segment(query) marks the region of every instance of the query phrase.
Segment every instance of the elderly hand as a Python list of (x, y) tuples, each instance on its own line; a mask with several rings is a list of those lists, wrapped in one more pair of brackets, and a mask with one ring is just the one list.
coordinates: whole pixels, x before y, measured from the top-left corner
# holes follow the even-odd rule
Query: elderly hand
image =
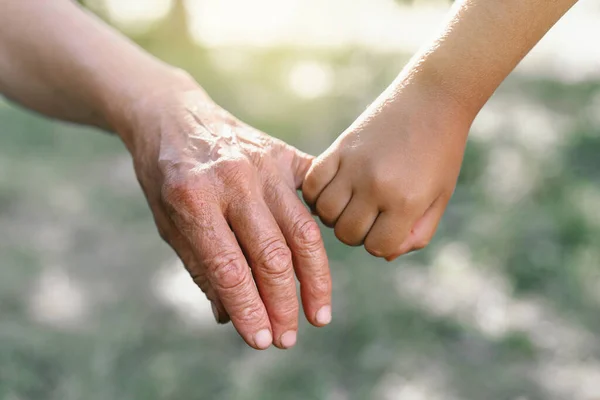
[(331, 283), (327, 258), (318, 226), (296, 193), (313, 158), (241, 122), (217, 105), (197, 86), (188, 90), (157, 94), (141, 101), (134, 107), (127, 137), (135, 138), (127, 144), (133, 155), (136, 173), (152, 210), (161, 237), (172, 246), (197, 284), (211, 301), (215, 317), (220, 324), (231, 321), (245, 341), (255, 349), (264, 349), (273, 344), (280, 348), (289, 348), (296, 343), (299, 309), (294, 276), (294, 271), (300, 283), (304, 311), (309, 322), (316, 326), (327, 325), (331, 319)]

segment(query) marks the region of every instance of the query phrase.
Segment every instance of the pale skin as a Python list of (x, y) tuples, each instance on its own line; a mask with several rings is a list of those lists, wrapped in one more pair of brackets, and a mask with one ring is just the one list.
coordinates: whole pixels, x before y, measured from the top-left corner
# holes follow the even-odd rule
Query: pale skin
[(241, 122), (214, 103), (198, 84), (186, 74), (157, 60), (69, 0), (0, 0), (0, 93), (27, 107), (54, 118), (96, 126), (116, 132), (131, 154), (136, 174), (152, 211), (160, 234), (176, 252), (195, 281), (212, 303), (216, 319), (222, 323), (231, 321), (243, 339), (255, 349), (266, 349), (272, 344), (280, 348), (288, 348), (296, 344), (299, 306), (294, 275), (298, 278), (304, 311), (309, 322), (316, 326), (325, 326), (331, 321), (331, 282), (327, 258), (317, 223), (296, 194), (312, 161), (312, 157)]
[(180, 257), (188, 271), (212, 303), (218, 322), (231, 321), (247, 344), (259, 350), (272, 345), (287, 349), (296, 343), (299, 308), (293, 274), (301, 284), (301, 298), (307, 320), (317, 327), (331, 322), (331, 278), (319, 228), (294, 192), (301, 187), (307, 202), (343, 242), (353, 245), (363, 244), (374, 255), (392, 259), (408, 251), (424, 247), (432, 237), (455, 186), (470, 124), (487, 99), (527, 52), (576, 1), (570, 0), (465, 0), (456, 4), (451, 18), (438, 38), (421, 51), (388, 89), (318, 160), (237, 120), (219, 106), (188, 75), (157, 60), (67, 0), (0, 0), (0, 93), (21, 104), (50, 117), (99, 127), (117, 133), (131, 154), (134, 167), (160, 233)]
[(577, 0), (463, 0), (455, 4), (448, 21), (436, 39), (427, 45), (411, 61), (394, 82), (312, 165), (302, 187), (304, 198), (325, 225), (334, 227), (336, 236), (344, 243), (355, 246), (362, 245), (373, 255), (390, 260), (408, 252), (424, 248), (432, 238), (454, 190), (462, 161), (468, 132), (476, 115), (496, 89), (517, 64), (557, 21), (575, 4)]

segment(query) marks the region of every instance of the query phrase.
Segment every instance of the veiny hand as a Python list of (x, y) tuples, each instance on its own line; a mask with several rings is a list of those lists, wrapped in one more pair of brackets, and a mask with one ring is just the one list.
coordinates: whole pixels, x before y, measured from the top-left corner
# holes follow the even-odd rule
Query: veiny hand
[(304, 311), (309, 322), (317, 326), (327, 325), (331, 319), (331, 284), (328, 262), (318, 226), (296, 194), (311, 163), (312, 158), (288, 145), (244, 124), (215, 104), (199, 88), (183, 93), (154, 95), (135, 106), (133, 130), (138, 132), (132, 151), (136, 172), (154, 215), (160, 234), (174, 249), (197, 284), (211, 301), (218, 322), (225, 323), (230, 319), (244, 340), (255, 349), (265, 349), (272, 344), (281, 348), (289, 348), (296, 343), (298, 310), (294, 271), (300, 282)]
[(391, 260), (407, 252), (425, 247), (431, 239), (453, 192), (460, 169), (467, 135), (471, 122), (452, 99), (427, 88), (414, 85), (399, 85), (399, 89), (390, 89), (345, 132), (312, 165), (302, 187), (304, 198), (327, 226), (334, 227), (337, 238), (347, 245), (357, 246), (363, 244), (371, 254)]

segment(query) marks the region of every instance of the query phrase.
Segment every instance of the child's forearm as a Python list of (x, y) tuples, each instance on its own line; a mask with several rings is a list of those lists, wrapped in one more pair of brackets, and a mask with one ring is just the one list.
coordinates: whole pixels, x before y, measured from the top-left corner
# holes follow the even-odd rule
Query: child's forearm
[(466, 109), (468, 114), (473, 118), (505, 78), (544, 35), (578, 0), (460, 0), (455, 4), (451, 17), (439, 35), (416, 56), (402, 73), (399, 81), (404, 85), (409, 82), (416, 81), (442, 89)]
[(363, 245), (371, 254), (391, 260), (404, 253), (425, 247), (433, 236), (456, 185), (462, 161), (469, 128), (479, 110), (503, 80), (527, 53), (576, 0), (458, 0), (450, 19), (436, 39), (427, 45), (406, 67), (395, 82), (312, 165), (303, 185), (303, 193), (306, 201), (326, 225), (334, 227), (336, 236), (348, 245)]

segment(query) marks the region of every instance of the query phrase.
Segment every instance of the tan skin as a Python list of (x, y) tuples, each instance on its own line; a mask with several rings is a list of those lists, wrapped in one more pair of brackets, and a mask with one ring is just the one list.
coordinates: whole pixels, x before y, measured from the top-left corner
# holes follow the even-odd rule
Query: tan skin
[(508, 74), (576, 0), (464, 0), (456, 3), (448, 22), (438, 37), (413, 58), (397, 79), (313, 164), (303, 184), (304, 198), (327, 226), (334, 227), (336, 236), (347, 245), (363, 245), (371, 254), (391, 260), (405, 253), (426, 247), (433, 236), (455, 187), (470, 126), (478, 112)]
[(371, 253), (391, 259), (408, 251), (424, 247), (432, 237), (455, 186), (470, 124), (483, 104), (527, 52), (576, 0), (464, 0), (456, 2), (451, 18), (436, 40), (425, 46), (388, 89), (318, 160), (241, 122), (214, 103), (196, 82), (183, 72), (163, 64), (67, 0), (0, 0), (0, 93), (25, 106), (51, 117), (100, 127), (117, 133), (131, 154), (136, 174), (151, 208), (161, 236), (174, 248), (193, 278), (211, 301), (218, 322), (231, 321), (244, 340), (254, 348), (288, 348), (296, 344), (298, 307), (293, 274), (301, 283), (301, 296), (307, 320), (317, 327), (331, 322), (331, 282), (328, 263), (318, 227), (294, 192), (301, 186), (307, 202), (346, 244), (364, 244)]

